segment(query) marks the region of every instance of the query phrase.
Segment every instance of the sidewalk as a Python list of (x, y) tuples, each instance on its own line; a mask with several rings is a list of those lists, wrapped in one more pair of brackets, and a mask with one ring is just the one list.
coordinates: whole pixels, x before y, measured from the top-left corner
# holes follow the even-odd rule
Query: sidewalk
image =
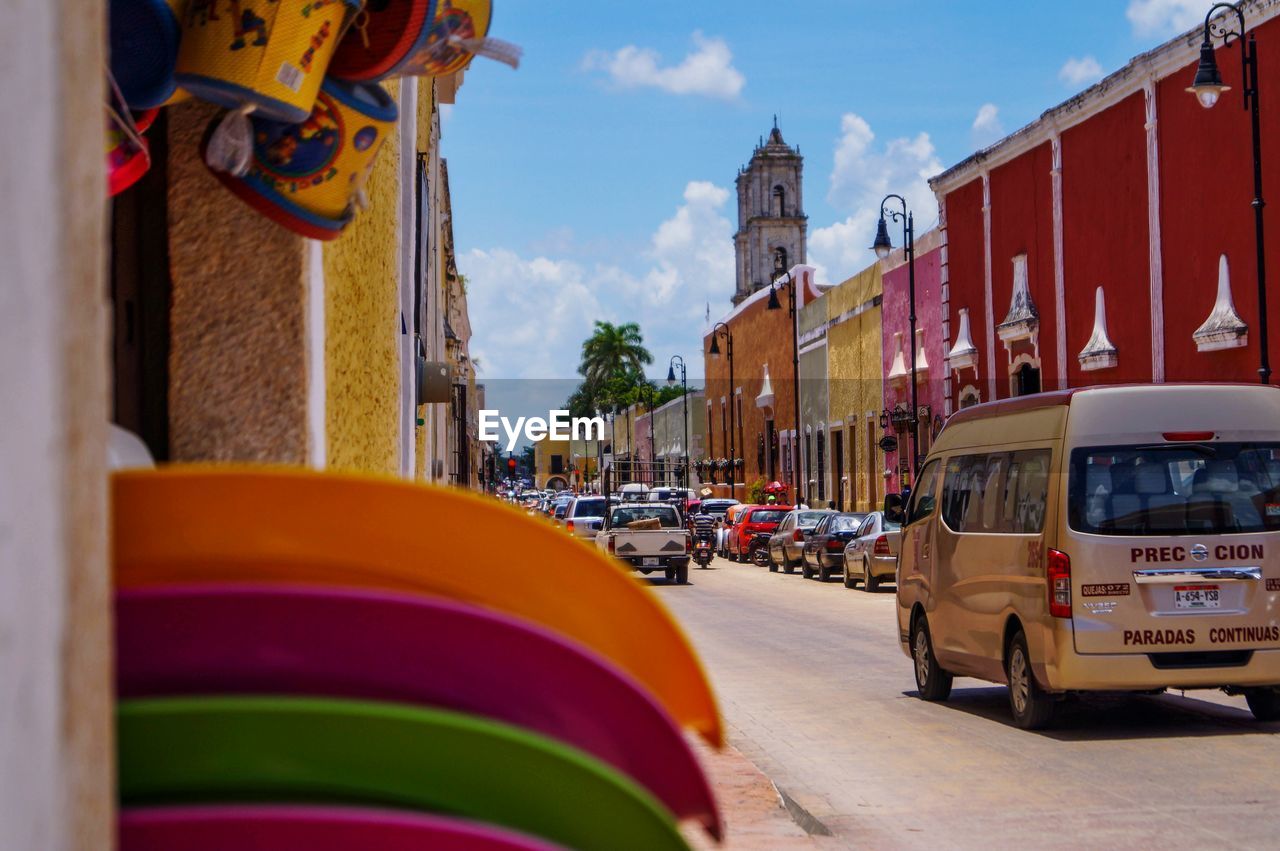
[(693, 745), (709, 777), (721, 807), (726, 825), (726, 842), (718, 847), (699, 827), (689, 826), (682, 831), (692, 847), (701, 851), (719, 848), (729, 851), (767, 851), (797, 849), (831, 849), (840, 847), (839, 841), (832, 837), (809, 836), (791, 817), (781, 804), (778, 794), (767, 776), (731, 745), (727, 744), (722, 752), (716, 753), (700, 741), (694, 741)]

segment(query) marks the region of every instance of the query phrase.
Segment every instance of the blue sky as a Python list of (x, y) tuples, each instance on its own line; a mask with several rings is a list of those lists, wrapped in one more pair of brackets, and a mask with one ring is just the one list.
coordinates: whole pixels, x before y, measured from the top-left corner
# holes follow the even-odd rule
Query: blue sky
[(651, 375), (663, 378), (668, 357), (679, 352), (689, 362), (691, 378), (701, 376), (700, 341), (708, 302), (714, 318), (727, 311), (733, 287), (734, 176), (777, 113), (785, 139), (805, 154), (805, 206), (809, 219), (809, 257), (827, 281), (839, 282), (868, 264), (877, 202), (887, 190), (909, 195), (923, 231), (937, 216), (924, 179), (1031, 120), (1141, 53), (1195, 24), (1212, 3), (1199, 0), (1081, 0), (1065, 3), (824, 0), (793, 3), (719, 0), (579, 3), (496, 0), (493, 36), (521, 44), (525, 55), (518, 71), (479, 58), (468, 72), (456, 106), (446, 110), (442, 146), (449, 163), (459, 270), (468, 276), (474, 355), (481, 360), (481, 379), (571, 378), (593, 319), (639, 322), (656, 360)]

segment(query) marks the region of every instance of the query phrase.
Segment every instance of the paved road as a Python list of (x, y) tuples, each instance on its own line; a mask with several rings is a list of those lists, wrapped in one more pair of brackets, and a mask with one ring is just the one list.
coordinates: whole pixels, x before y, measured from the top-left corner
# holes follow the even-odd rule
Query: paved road
[(892, 588), (876, 595), (717, 559), (710, 570), (691, 570), (692, 586), (654, 586), (691, 635), (715, 683), (733, 743), (816, 823), (832, 832), (835, 847), (991, 848), (1017, 843), (1027, 847), (1276, 847), (1280, 820), (1280, 725), (1256, 725), (1240, 700), (1209, 692), (1153, 697), (1097, 698), (1067, 704), (1057, 729), (1041, 733), (1024, 732), (1011, 725), (1004, 688), (960, 678), (948, 704), (926, 704), (915, 697), (910, 663), (896, 644)]

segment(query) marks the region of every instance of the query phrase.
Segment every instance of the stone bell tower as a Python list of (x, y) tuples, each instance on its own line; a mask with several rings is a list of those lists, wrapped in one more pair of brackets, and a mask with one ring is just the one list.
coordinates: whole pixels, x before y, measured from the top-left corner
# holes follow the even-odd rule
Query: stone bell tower
[(749, 164), (740, 170), (736, 179), (739, 227), (734, 237), (736, 262), (736, 289), (732, 300), (735, 305), (772, 282), (776, 263), (780, 260), (784, 269), (806, 262), (807, 218), (803, 211), (802, 194), (803, 159), (798, 149), (785, 144), (775, 117), (774, 125), (767, 141), (763, 140), (755, 149)]

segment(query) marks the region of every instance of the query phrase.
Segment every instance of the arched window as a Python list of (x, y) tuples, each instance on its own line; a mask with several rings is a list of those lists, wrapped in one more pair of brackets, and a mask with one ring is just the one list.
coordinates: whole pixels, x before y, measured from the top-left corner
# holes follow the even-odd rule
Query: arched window
[(786, 194), (785, 187), (780, 184), (774, 187), (772, 193), (777, 202), (777, 215), (783, 218), (786, 214), (785, 200)]
[(774, 269), (784, 271), (790, 269), (787, 250), (783, 247), (778, 247), (774, 249)]

